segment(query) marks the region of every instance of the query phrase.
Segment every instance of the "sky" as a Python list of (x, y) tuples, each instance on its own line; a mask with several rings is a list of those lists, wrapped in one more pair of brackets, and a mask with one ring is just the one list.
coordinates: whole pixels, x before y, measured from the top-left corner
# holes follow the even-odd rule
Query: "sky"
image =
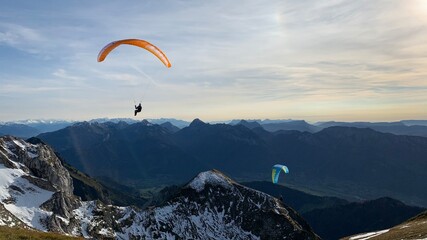
[[(96, 118), (133, 118), (134, 103), (142, 101), (143, 111), (136, 119), (151, 118), (174, 118), (186, 120), (197, 118), (207, 121), (234, 119), (304, 119), (308, 121), (393, 121), (405, 119), (427, 119), (427, 0), (310, 0), (253, 0), (238, 1), (224, 0), (208, 1), (150, 0), (128, 1), (90, 0), (56, 1), (0, 0), (0, 121), (39, 119), (89, 120)], [(110, 41), (136, 37), (151, 42), (165, 52), (173, 66), (168, 69), (153, 55), (142, 49), (130, 46), (119, 46), (102, 63), (97, 62), (97, 54)]]

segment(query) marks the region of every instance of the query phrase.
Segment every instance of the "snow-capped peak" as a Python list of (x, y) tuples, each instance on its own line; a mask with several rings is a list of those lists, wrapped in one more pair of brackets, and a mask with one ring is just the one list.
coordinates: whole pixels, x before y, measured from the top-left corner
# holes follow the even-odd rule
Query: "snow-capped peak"
[(187, 186), (194, 189), (198, 192), (200, 192), (204, 189), (206, 184), (208, 184), (214, 186), (218, 186), (218, 185), (223, 187), (229, 189), (232, 187), (233, 181), (227, 177), (225, 176), (220, 172), (216, 170), (209, 170), (211, 171), (202, 172), (197, 175)]

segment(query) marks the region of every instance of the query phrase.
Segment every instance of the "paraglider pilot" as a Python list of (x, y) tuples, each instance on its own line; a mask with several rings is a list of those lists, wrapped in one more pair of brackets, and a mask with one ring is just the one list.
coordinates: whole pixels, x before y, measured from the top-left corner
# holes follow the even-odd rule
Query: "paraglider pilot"
[(140, 102), (138, 106), (136, 104), (135, 106), (135, 110), (134, 115), (136, 116), (138, 112), (141, 112), (142, 111), (142, 107)]

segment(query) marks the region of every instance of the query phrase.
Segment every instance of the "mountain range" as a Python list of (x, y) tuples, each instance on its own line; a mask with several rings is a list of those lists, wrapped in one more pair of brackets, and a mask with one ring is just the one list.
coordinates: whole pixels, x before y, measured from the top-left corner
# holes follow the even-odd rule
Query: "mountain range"
[(277, 163), (285, 163), (289, 168), (291, 173), (285, 176), (287, 183), (297, 188), (351, 200), (375, 199), (386, 196), (395, 198), (411, 205), (427, 206), (427, 192), (422, 190), (426, 188), (427, 170), (427, 138), (412, 136), (404, 136), (378, 132), (368, 128), (340, 127), (329, 127), (315, 133), (283, 130), (271, 133), (259, 127), (250, 129), (242, 124), (233, 125), (227, 124), (207, 124), (196, 118), (189, 126), (174, 132), (167, 128), (144, 121), (133, 124), (123, 122), (115, 123), (79, 123), (54, 132), (40, 134), (38, 137), (52, 146), (66, 162), (93, 177), (110, 179), (132, 187), (143, 188), (162, 185), (180, 184), (199, 172), (215, 168), (240, 181), (265, 180), (270, 178), (271, 166)]
[[(274, 132), (284, 130), (293, 130), (314, 133), (328, 127), (337, 126), (342, 126), (364, 128), (370, 128), (379, 132), (392, 133), (398, 135), (427, 136), (427, 120), (404, 120), (396, 122), (339, 122), (333, 121), (323, 122), (319, 122), (311, 124), (303, 120), (262, 120), (258, 119), (252, 120), (235, 119), (230, 121), (212, 121), (211, 124), (223, 123), (233, 125), (242, 124), (249, 128), (261, 127), (267, 131)], [(11, 135), (26, 138), (32, 137), (42, 133), (55, 131), (78, 122), (74, 121), (58, 120), (21, 120), (10, 122), (0, 122), (0, 131), (0, 136), (5, 135)], [(180, 129), (189, 126), (190, 122), (172, 118), (162, 118), (158, 119), (150, 119), (142, 120), (161, 125), (165, 124), (174, 129)], [(129, 118), (98, 118), (87, 121), (91, 123), (102, 123), (111, 122), (116, 123), (121, 122), (125, 122), (129, 124), (140, 122), (141, 121)]]

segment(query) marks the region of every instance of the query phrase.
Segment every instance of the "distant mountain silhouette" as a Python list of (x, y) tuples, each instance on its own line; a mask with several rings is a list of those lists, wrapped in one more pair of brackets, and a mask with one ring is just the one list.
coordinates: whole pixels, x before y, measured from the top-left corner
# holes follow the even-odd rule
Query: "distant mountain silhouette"
[(161, 124), (168, 122), (169, 122), (175, 126), (179, 128), (183, 128), (189, 126), (190, 122), (189, 122), (182, 120), (171, 118), (162, 118), (158, 119), (147, 119), (150, 123), (162, 125)]
[(233, 120), (228, 124), (232, 125), (236, 125), (240, 124), (252, 129), (259, 127), (261, 127), (270, 132), (274, 132), (284, 130), (294, 130), (302, 132), (306, 131), (311, 133), (316, 132), (323, 128), (310, 124), (303, 120), (266, 120)]
[(275, 123), (270, 123), (262, 124), (263, 128), (268, 131), (273, 132), (281, 130), (295, 130), (303, 132), (308, 132), (313, 133), (318, 131), (322, 129), (321, 128), (310, 124), (303, 120), (294, 120), (296, 121), (291, 121)]
[(400, 122), (343, 122), (329, 121), (327, 122), (323, 122), (316, 125), (323, 128), (338, 126), (352, 127), (365, 128), (378, 127), (378, 126), (382, 127), (386, 127), (407, 126)]
[[(372, 122), (374, 123), (368, 122), (336, 122), (333, 121), (329, 122), (324, 122), (316, 125), (321, 128), (325, 128), (335, 126), (355, 127), (362, 128), (370, 128), (377, 131), (385, 133), (392, 133), (398, 135), (403, 135), (420, 136), (427, 137), (427, 125), (414, 125), (410, 123), (416, 123), (418, 122), (407, 121), (407, 124), (405, 124), (405, 121), (395, 122)], [(423, 121), (419, 121), (419, 123), (423, 123)]]
[(262, 127), (260, 123), (259, 125), (259, 123), (255, 121), (250, 121), (242, 120), (235, 125), (238, 125), (239, 124), (244, 126), (250, 129), (259, 128), (257, 127)]
[(35, 136), (41, 133), (40, 132), (40, 131), (35, 128), (22, 124), (9, 123), (7, 124), (1, 124), (0, 127), (0, 136), (9, 135), (10, 135), (23, 138), (27, 138)]
[[(28, 120), (21, 120), (3, 123), (3, 124), (0, 123), (0, 125), (25, 125), (31, 129), (30, 134), (25, 134), (27, 135), (26, 137), (36, 136), (36, 135), (41, 133), (55, 131), (71, 125), (75, 122), (64, 120), (38, 120), (30, 119)], [(12, 132), (12, 134), (8, 133), (11, 135), (18, 136)], [(36, 131), (33, 130), (35, 129)]]
[(168, 130), (173, 133), (174, 133), (180, 130), (180, 128), (176, 127), (176, 126), (169, 122), (165, 122), (165, 123), (160, 124), (160, 126)]
[(133, 124), (121, 123), (80, 123), (58, 131), (39, 135), (39, 137), (54, 147), (68, 163), (91, 176), (103, 176), (128, 185), (137, 186), (157, 186), (163, 184), (179, 184), (200, 171), (216, 168), (238, 180), (270, 180), (271, 166), (277, 163), (283, 163), (289, 167), (291, 173), (286, 175), (286, 181), (296, 186), (308, 188), (319, 193), (349, 199), (373, 199), (384, 196), (389, 196), (411, 204), (427, 206), (427, 194), (425, 182), (427, 178), (427, 138), (410, 136), (402, 136), (378, 132), (367, 128), (331, 127), (315, 133), (284, 130), (272, 133), (259, 128), (250, 129), (241, 124), (236, 125), (222, 124), (208, 124), (196, 118), (190, 125), (174, 133), (159, 125), (142, 122)]
[(39, 120), (41, 121), (29, 121), (22, 124), (32, 127), (36, 129), (41, 133), (48, 132), (56, 131), (60, 129), (64, 128), (73, 124), (74, 123), (69, 121), (57, 120), (45, 121)]
[(409, 126), (416, 125), (423, 126), (427, 126), (427, 120), (402, 120), (401, 122), (406, 125)]

